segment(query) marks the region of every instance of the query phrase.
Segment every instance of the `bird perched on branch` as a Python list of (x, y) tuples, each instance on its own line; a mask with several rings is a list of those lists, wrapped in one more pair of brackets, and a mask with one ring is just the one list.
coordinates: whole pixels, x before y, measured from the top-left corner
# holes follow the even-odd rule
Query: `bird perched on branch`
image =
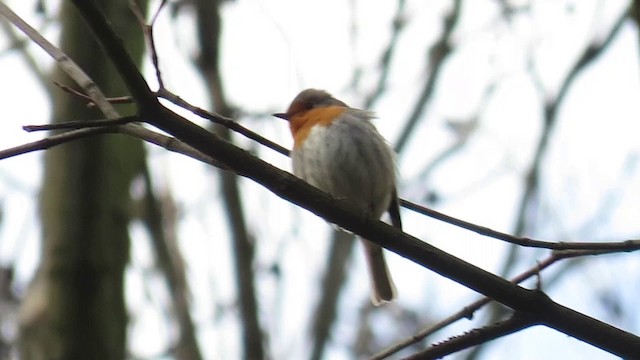
[[(294, 140), (294, 145), (291, 155), (294, 174), (316, 187), (329, 193), (336, 198), (347, 200), (372, 218), (378, 219), (388, 210), (393, 226), (402, 229), (396, 190), (395, 154), (370, 121), (374, 117), (371, 112), (350, 107), (325, 91), (314, 89), (307, 89), (297, 95), (285, 113), (274, 114), (274, 116), (287, 120)], [(382, 247), (362, 238), (372, 286), (371, 300), (375, 306), (396, 299), (396, 290), (385, 261)]]

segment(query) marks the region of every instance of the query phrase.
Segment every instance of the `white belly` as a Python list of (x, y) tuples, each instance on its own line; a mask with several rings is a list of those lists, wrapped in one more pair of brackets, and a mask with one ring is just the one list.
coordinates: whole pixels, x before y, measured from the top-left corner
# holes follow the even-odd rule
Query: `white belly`
[(355, 116), (343, 115), (343, 119), (336, 121), (328, 126), (315, 126), (301, 146), (292, 152), (292, 161), (294, 174), (337, 198), (346, 199), (378, 219), (388, 207), (395, 184), (394, 154), (385, 141), (370, 122)]

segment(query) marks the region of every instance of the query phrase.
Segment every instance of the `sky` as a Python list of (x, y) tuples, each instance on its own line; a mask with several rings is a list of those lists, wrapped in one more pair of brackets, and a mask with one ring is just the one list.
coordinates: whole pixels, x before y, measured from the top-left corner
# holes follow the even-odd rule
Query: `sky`
[[(519, 13), (506, 23), (494, 1), (464, 1), (460, 22), (453, 35), (454, 50), (441, 71), (434, 95), (399, 160), (400, 196), (426, 205), (429, 194), (436, 193), (442, 200), (434, 206), (439, 211), (501, 231), (512, 232), (524, 174), (530, 164), (541, 129), (542, 105), (557, 95), (561, 83), (587, 42), (603, 38), (626, 6), (626, 1), (533, 1), (529, 12)], [(223, 81), (230, 102), (243, 109), (242, 124), (286, 147), (292, 146), (287, 125), (267, 114), (284, 110), (299, 91), (309, 87), (324, 88), (356, 108), (363, 104), (364, 95), (376, 85), (380, 55), (389, 40), (396, 2), (336, 1), (236, 1), (225, 4), (223, 11)], [(558, 124), (546, 157), (541, 181), (543, 190), (528, 235), (549, 241), (618, 241), (638, 236), (640, 208), (633, 185), (640, 179), (637, 141), (640, 87), (637, 28), (627, 22), (604, 54), (578, 75), (559, 110)], [(171, 192), (178, 202), (181, 219), (179, 233), (193, 297), (193, 314), (204, 353), (210, 358), (222, 358), (238, 349), (236, 313), (232, 309), (235, 294), (232, 275), (231, 255), (215, 173), (201, 164), (150, 146), (150, 161), (158, 192)], [(250, 226), (258, 241), (257, 270), (278, 262), (284, 277), (279, 281), (262, 269), (257, 275), (265, 330), (275, 335), (270, 350), (275, 358), (299, 358), (309, 351), (306, 328), (316, 298), (319, 275), (324, 263), (330, 227), (314, 215), (287, 203), (247, 180), (241, 182)], [(402, 19), (406, 25), (399, 38), (385, 93), (372, 109), (378, 115), (374, 125), (394, 145), (426, 79), (427, 50), (442, 32), (442, 19), (451, 6), (449, 1), (408, 1)], [(0, 227), (0, 264), (16, 263), (20, 285), (24, 287), (37, 266), (39, 230), (37, 223), (36, 197), (41, 180), (41, 153), (0, 161), (0, 203), (3, 209)], [(629, 254), (587, 259), (588, 265), (563, 275), (548, 291), (554, 300), (638, 334), (640, 317), (614, 318), (600, 301), (611, 292), (625, 308), (637, 302), (639, 281), (631, 281), (621, 290), (619, 274), (640, 274), (640, 262)], [(148, 236), (139, 224), (132, 224), (132, 264), (127, 274), (127, 299), (132, 316), (131, 349), (141, 356), (157, 356), (174, 334), (164, 320), (168, 295), (154, 267)], [(24, 133), (21, 125), (48, 123), (50, 115), (46, 94), (16, 51), (1, 51), (0, 62), (0, 99), (6, 99), (0, 114), (0, 147), (6, 148), (38, 139), (41, 135)], [(155, 29), (163, 79), (169, 89), (195, 105), (208, 107), (204, 86), (191, 64), (197, 53), (192, 13), (185, 11), (174, 19), (164, 10)], [(477, 298), (477, 294), (393, 254), (387, 255), (400, 295), (399, 304), (439, 320)], [(499, 271), (506, 245), (406, 211), (402, 212), (406, 232), (489, 271)], [(531, 359), (549, 357), (609, 359), (613, 357), (552, 330), (534, 328), (498, 341), (483, 358)], [(346, 344), (354, 335), (349, 326), (368, 297), (368, 284), (360, 249), (356, 249), (349, 285), (341, 301), (341, 322), (327, 359), (348, 359)], [(469, 142), (425, 177), (425, 168), (459, 139), (450, 129), (450, 123), (475, 124)], [(236, 136), (237, 143), (282, 169), (290, 169), (288, 158)], [(33, 1), (6, 1), (11, 8), (38, 29), (45, 22), (31, 13)], [(546, 253), (527, 250), (514, 273), (530, 268)], [(463, 321), (437, 336), (440, 340), (480, 323)], [(40, 50), (28, 48), (47, 70), (53, 65)], [(42, 31), (55, 44), (58, 30), (54, 22)], [(144, 76), (154, 85), (154, 74), (147, 60)], [(0, 35), (0, 50), (7, 47), (6, 37)], [(354, 83), (354, 69), (360, 69), (362, 76)], [(199, 124), (207, 123), (181, 111)]]

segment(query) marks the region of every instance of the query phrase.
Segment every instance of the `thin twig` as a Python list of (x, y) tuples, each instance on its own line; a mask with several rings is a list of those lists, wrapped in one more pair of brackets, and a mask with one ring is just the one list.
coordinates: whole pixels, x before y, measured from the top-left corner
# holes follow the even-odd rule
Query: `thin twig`
[(75, 80), (78, 85), (85, 90), (85, 91), (106, 117), (112, 119), (120, 117), (113, 107), (106, 99), (106, 97), (99, 88), (88, 75), (63, 52), (48, 41), (36, 30), (29, 25), (2, 2), (0, 2), (0, 14), (2, 15), (30, 38), (35, 43), (48, 53), (71, 78)]
[(227, 166), (221, 163), (210, 156), (206, 155), (187, 144), (173, 137), (164, 135), (150, 130), (138, 125), (128, 124), (126, 125), (121, 125), (117, 127), (117, 132), (124, 134), (129, 135), (161, 147), (167, 150), (187, 156), (212, 166), (225, 170), (230, 170)]
[[(58, 87), (62, 90), (70, 94), (80, 98), (87, 101), (87, 107), (92, 107), (96, 106), (91, 97), (70, 87), (59, 83), (54, 81), (54, 85)], [(118, 97), (106, 98), (107, 101), (112, 104), (129, 104), (133, 102), (132, 98), (129, 96), (122, 96)]]
[[(493, 300), (487, 297), (484, 297), (466, 306), (461, 310), (440, 321), (425, 328), (408, 338), (404, 339), (372, 356), (369, 360), (381, 360), (423, 340), (427, 337), (464, 318), (471, 319), (476, 311)], [(540, 261), (536, 262), (536, 265), (518, 275), (511, 279), (511, 283), (518, 284), (532, 277), (537, 275), (543, 270), (563, 259), (596, 255), (603, 254), (598, 250), (562, 250), (553, 252), (548, 257)]]
[(35, 151), (44, 150), (48, 149), (52, 147), (80, 139), (90, 137), (101, 134), (114, 133), (119, 133), (128, 135), (162, 147), (167, 150), (185, 155), (199, 161), (228, 171), (228, 167), (212, 158), (198, 151), (189, 145), (174, 138), (153, 131), (139, 125), (127, 124), (126, 125), (91, 127), (86, 126), (79, 129), (67, 131), (60, 134), (53, 135), (43, 139), (0, 151), (0, 160)]
[(380, 72), (376, 86), (372, 92), (365, 97), (364, 104), (364, 109), (370, 109), (385, 91), (387, 86), (387, 80), (389, 76), (392, 60), (399, 42), (399, 37), (406, 24), (403, 14), (405, 10), (406, 0), (398, 0), (395, 14), (393, 18), (390, 39), (378, 62)]
[(27, 66), (29, 67), (40, 83), (44, 88), (48, 88), (51, 85), (48, 81), (48, 77), (43, 70), (36, 61), (34, 57), (27, 51), (27, 47), (26, 45), (30, 42), (26, 39), (19, 37), (14, 29), (9, 22), (0, 21), (0, 23), (6, 36), (11, 40), (13, 49), (18, 49), (20, 53), (23, 57)]
[(249, 129), (244, 127), (232, 119), (208, 111), (199, 107), (192, 105), (178, 96), (165, 89), (161, 89), (155, 94), (159, 97), (167, 100), (191, 112), (196, 115), (228, 128), (277, 152), (288, 157), (290, 151), (286, 148), (256, 133)]
[(429, 73), (427, 81), (424, 85), (412, 112), (395, 145), (396, 150), (400, 155), (408, 143), (411, 135), (415, 133), (413, 130), (420, 120), (425, 108), (433, 93), (438, 78), (445, 60), (451, 52), (451, 38), (462, 7), (461, 0), (455, 0), (449, 13), (444, 20), (444, 30), (439, 40), (430, 48), (428, 63)]
[(41, 125), (27, 125), (23, 126), (23, 129), (28, 132), (57, 130), (66, 129), (76, 129), (97, 127), (119, 125), (135, 122), (141, 122), (140, 118), (137, 116), (129, 116), (120, 118), (112, 119), (86, 120), (63, 122), (57, 122)]
[(58, 145), (79, 139), (94, 136), (99, 134), (110, 133), (114, 131), (111, 128), (99, 127), (97, 128), (85, 128), (67, 132), (25, 144), (3, 150), (0, 151), (0, 160), (28, 153), (35, 151), (48, 149), (54, 146)]
[(164, 86), (164, 82), (161, 74), (153, 32), (153, 26), (158, 17), (159, 13), (166, 4), (166, 0), (161, 3), (155, 13), (150, 24), (147, 24), (142, 12), (137, 4), (135, 0), (131, 0), (130, 7), (136, 17), (148, 43), (149, 51), (156, 74), (156, 80), (158, 81), (159, 87), (155, 94), (158, 97), (169, 101), (176, 105), (185, 109), (196, 115), (225, 127), (278, 152), (284, 155), (289, 155), (289, 150), (279, 145), (244, 127), (232, 119), (206, 110), (196, 106), (192, 105), (170, 91)]
[(521, 313), (516, 313), (506, 320), (494, 322), (490, 325), (475, 329), (437, 344), (423, 351), (414, 354), (404, 359), (406, 360), (421, 360), (438, 359), (454, 353), (506, 336), (534, 325), (536, 325), (536, 320), (527, 314)]
[(165, 88), (159, 65), (159, 59), (157, 55), (153, 32), (153, 26), (160, 12), (166, 3), (167, 1), (163, 0), (153, 16), (151, 24), (147, 24), (142, 11), (135, 0), (130, 0), (130, 9), (135, 16), (143, 32), (145, 38), (148, 44), (149, 51), (156, 74), (156, 77), (160, 90)]
[(406, 208), (430, 217), (477, 233), (481, 235), (493, 238), (514, 244), (526, 247), (543, 248), (557, 250), (599, 250), (605, 252), (628, 252), (640, 250), (640, 240), (628, 240), (617, 242), (555, 242), (536, 240), (525, 237), (518, 237), (459, 219), (450, 216), (406, 200), (402, 199), (400, 201), (402, 207)]

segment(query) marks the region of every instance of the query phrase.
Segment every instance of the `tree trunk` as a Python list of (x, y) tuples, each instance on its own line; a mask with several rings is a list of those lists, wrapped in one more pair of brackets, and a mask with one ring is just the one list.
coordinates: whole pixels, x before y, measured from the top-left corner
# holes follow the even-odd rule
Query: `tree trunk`
[[(144, 155), (141, 141), (114, 135), (78, 141), (49, 150), (45, 156), (44, 178), (40, 201), (40, 211), (43, 233), (40, 265), (20, 311), (20, 333), (19, 348), (22, 359), (125, 359), (127, 317), (123, 289), (123, 277), (129, 251), (128, 225), (130, 214), (129, 184), (141, 167)], [(84, 69), (108, 96), (126, 94), (125, 88), (92, 36), (91, 32), (70, 3), (61, 3), (61, 49)], [(129, 9), (127, 0), (100, 0), (104, 11), (136, 60), (141, 59), (143, 44), (141, 31)], [(53, 97), (54, 121), (63, 121), (102, 118), (96, 110), (87, 108), (84, 102), (58, 90)], [(57, 68), (52, 75), (54, 82), (69, 83), (68, 78)], [(133, 108), (120, 108), (122, 116), (132, 112)], [(146, 1), (142, 1), (141, 7), (146, 9)]]

